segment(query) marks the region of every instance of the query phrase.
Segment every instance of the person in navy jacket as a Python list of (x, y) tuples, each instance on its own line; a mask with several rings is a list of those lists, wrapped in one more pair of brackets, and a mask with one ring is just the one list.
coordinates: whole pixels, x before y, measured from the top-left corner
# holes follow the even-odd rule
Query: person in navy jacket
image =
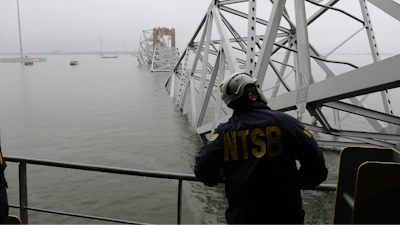
[(6, 188), (8, 187), (7, 184), (4, 173), (6, 166), (7, 166), (5, 161), (4, 161), (1, 149), (1, 146), (0, 149), (0, 224), (8, 224), (8, 218), (9, 208), (8, 201), (7, 192)]
[[(294, 118), (284, 113), (271, 110), (267, 105), (267, 101), (262, 92), (255, 84), (257, 80), (244, 73), (236, 73), (222, 81), (220, 88), (222, 100), (233, 110), (233, 114), (229, 121), (218, 126), (210, 140), (200, 151), (195, 158), (196, 162), (194, 172), (197, 178), (206, 185), (212, 187), (224, 181), (225, 185), (225, 192), (229, 205), (226, 211), (226, 220), (228, 224), (237, 223), (243, 224), (266, 223), (304, 224), (304, 211), (302, 207), (301, 189), (317, 186), (325, 180), (328, 173), (322, 152), (312, 135), (303, 125)], [(297, 168), (296, 159), (301, 164), (300, 169)]]

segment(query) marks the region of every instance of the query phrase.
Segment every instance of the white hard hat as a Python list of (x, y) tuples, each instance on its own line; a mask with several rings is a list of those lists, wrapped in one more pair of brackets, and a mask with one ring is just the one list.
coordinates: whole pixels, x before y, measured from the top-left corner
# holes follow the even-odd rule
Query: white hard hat
[(242, 96), (244, 89), (246, 85), (252, 83), (256, 83), (257, 80), (246, 73), (242, 72), (238, 72), (231, 75), (223, 80), (220, 86), (220, 92), (221, 98), (225, 103), (227, 105), (232, 101), (238, 99)]

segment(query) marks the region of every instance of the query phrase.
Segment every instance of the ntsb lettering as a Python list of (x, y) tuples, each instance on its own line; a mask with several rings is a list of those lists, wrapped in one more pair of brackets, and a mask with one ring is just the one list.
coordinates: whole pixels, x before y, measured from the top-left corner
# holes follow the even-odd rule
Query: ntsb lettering
[[(247, 160), (249, 156), (248, 147), (253, 146), (250, 154), (253, 154), (256, 158), (260, 158), (267, 154), (268, 157), (275, 157), (281, 155), (283, 152), (283, 145), (281, 141), (281, 131), (278, 127), (274, 126), (270, 126), (263, 129), (259, 128), (256, 128), (250, 131), (249, 129), (245, 130), (224, 133), (224, 161), (229, 161), (230, 158), (235, 161), (238, 160), (238, 157), (242, 157), (245, 160)], [(242, 154), (241, 156), (238, 155), (238, 143), (237, 139), (239, 139), (241, 144)], [(249, 139), (251, 142), (248, 143)]]

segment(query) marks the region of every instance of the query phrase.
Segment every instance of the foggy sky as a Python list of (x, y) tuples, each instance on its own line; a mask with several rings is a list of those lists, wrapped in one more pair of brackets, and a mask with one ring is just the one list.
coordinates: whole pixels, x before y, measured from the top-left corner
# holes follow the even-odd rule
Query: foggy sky
[[(184, 49), (193, 35), (212, 0), (60, 0), (19, 0), (23, 48), (24, 52), (51, 52), (55, 50), (62, 50), (71, 52), (88, 51), (100, 51), (100, 37), (102, 37), (102, 51), (130, 51), (138, 49), (139, 39), (142, 31), (159, 27), (176, 28), (176, 44), (180, 49)], [(343, 41), (349, 36), (361, 28), (361, 23), (352, 25), (337, 14), (332, 13), (331, 18), (325, 22), (312, 24), (309, 28), (310, 38), (316, 45), (320, 45), (323, 51), (327, 52)], [(382, 12), (370, 3), (369, 8), (380, 52), (385, 52), (394, 54), (400, 52), (398, 42), (400, 35), (400, 22)], [(17, 0), (0, 0), (0, 52), (19, 52), (19, 42)], [(352, 42), (344, 46), (339, 52), (367, 52), (364, 41), (357, 42), (357, 38), (362, 38), (364, 34), (358, 34)], [(267, 20), (271, 5), (269, 0), (258, 0), (257, 16), (262, 17)], [(358, 17), (362, 19), (358, 0), (342, 0), (334, 7), (346, 4)], [(316, 8), (307, 3), (307, 16), (311, 15)], [(247, 3), (242, 3), (234, 6), (247, 12)], [(293, 0), (287, 0), (286, 6), (289, 12), (293, 7)], [(342, 28), (337, 31), (333, 31), (332, 24), (342, 24)], [(336, 34), (341, 33), (341, 29), (347, 31), (347, 36), (337, 37)], [(233, 22), (233, 25), (243, 29), (247, 29), (245, 25)], [(257, 34), (262, 34), (265, 32), (260, 30)], [(265, 7), (265, 12), (260, 9)], [(330, 36), (329, 31), (334, 32)]]

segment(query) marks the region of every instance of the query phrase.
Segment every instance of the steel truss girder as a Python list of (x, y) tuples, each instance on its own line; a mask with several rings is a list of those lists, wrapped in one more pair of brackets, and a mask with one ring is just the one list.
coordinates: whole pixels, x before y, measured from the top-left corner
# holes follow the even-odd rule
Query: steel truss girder
[[(142, 36), (140, 36), (139, 47), (137, 55), (136, 55), (140, 65), (145, 64), (151, 64), (152, 62), (153, 49), (152, 44), (153, 46), (152, 41), (153, 39), (151, 30), (144, 30)], [(143, 41), (142, 39), (143, 37)]]
[[(322, 104), (325, 103), (349, 98), (388, 89), (395, 88), (400, 86), (400, 55), (398, 55), (348, 72), (335, 77), (312, 84), (308, 85), (308, 94), (307, 99), (308, 103)], [(274, 98), (269, 99), (268, 104), (273, 109), (281, 111), (286, 111), (296, 109), (296, 98), (298, 90), (293, 90), (293, 91), (277, 96)], [(378, 74), (380, 76), (374, 76)]]
[[(221, 8), (220, 6), (220, 10), (222, 10), (230, 13), (241, 17), (246, 19), (248, 18), (248, 14), (241, 12), (231, 8), (222, 6)], [(268, 24), (269, 22), (259, 18), (256, 18), (255, 20), (256, 22), (266, 26), (268, 26)], [(278, 29), (283, 32), (290, 34), (290, 30), (286, 28), (283, 27), (279, 27)]]
[[(328, 141), (317, 141), (320, 145), (335, 146), (345, 147), (350, 145), (351, 146), (367, 146), (374, 147), (383, 146), (393, 148), (395, 148), (396, 143), (400, 142), (400, 136), (392, 134), (386, 134), (366, 132), (355, 131), (337, 130), (333, 129), (329, 134), (337, 137), (341, 137), (354, 140), (362, 140), (362, 142), (345, 142), (344, 140)], [(328, 134), (325, 129), (314, 125), (303, 123), (303, 124), (308, 130), (320, 133), (324, 133)], [(379, 141), (375, 140), (385, 140), (390, 141), (395, 143)]]
[[(360, 0), (360, 6), (363, 13), (363, 19), (358, 18), (337, 7), (333, 7), (340, 0), (330, 0), (324, 5), (308, 0), (295, 0), (295, 21), (291, 21), (283, 0), (271, 1), (270, 17), (268, 22), (256, 16), (257, 6), (256, 1), (240, 0), (213, 0), (190, 41), (175, 65), (166, 86), (173, 94), (174, 85), (170, 84), (174, 79), (179, 82), (176, 103), (184, 114), (191, 113), (192, 123), (199, 135), (211, 134), (218, 124), (227, 121), (232, 114), (232, 110), (228, 109), (218, 96), (218, 88), (226, 73), (231, 74), (237, 71), (246, 71), (255, 76), (265, 92), (271, 90), (268, 104), (272, 109), (286, 112), (292, 110), (300, 111), (300, 107), (307, 109), (308, 113), (316, 118), (320, 125), (306, 125), (311, 130), (350, 140), (318, 141), (322, 145), (341, 146), (354, 145), (394, 147), (400, 139), (395, 133), (399, 131), (400, 117), (394, 116), (387, 90), (400, 87), (400, 56), (396, 56), (380, 61), (377, 44), (369, 22), (369, 13), (364, 1)], [(325, 57), (309, 41), (307, 27), (315, 21), (323, 18), (326, 11), (334, 10), (351, 20), (360, 21), (367, 32), (374, 63), (360, 68), (352, 63), (328, 59), (329, 55), (357, 34), (360, 30), (346, 40)], [(349, 131), (341, 130), (341, 125), (351, 114), (364, 117), (375, 132)], [(383, 109), (373, 110), (369, 109), (364, 102), (370, 93), (382, 92)], [(239, 33), (234, 24), (223, 16), (222, 12), (247, 20), (247, 33)], [(341, 74), (335, 74), (331, 68), (329, 63), (339, 63), (353, 67), (351, 71)], [(314, 68), (309, 65), (312, 58), (322, 70), (325, 80), (314, 82)], [(391, 14), (389, 7), (397, 2), (380, 3), (380, 1), (368, 0), (387, 13)], [(304, 1), (322, 7), (307, 18)], [(246, 12), (226, 6), (246, 2), (250, 5)], [(334, 110), (334, 123), (325, 115), (324, 106)], [(266, 25), (265, 35), (256, 34), (256, 24)], [(279, 51), (287, 51), (282, 60), (271, 59)], [(273, 74), (275, 82), (266, 81), (266, 76)], [(281, 17), (288, 22), (289, 28), (282, 26)], [(185, 68), (179, 69), (178, 65), (185, 61)], [(239, 56), (238, 52), (245, 53), (245, 57)], [(294, 82), (286, 77), (294, 76)], [(266, 73), (268, 69), (274, 73)], [(287, 72), (287, 67), (293, 68)], [(338, 115), (342, 111), (342, 118)], [(279, 89), (282, 84), (284, 88)]]
[(172, 71), (175, 66), (175, 65), (180, 57), (180, 53), (178, 48), (174, 47), (165, 47), (161, 45), (157, 44), (156, 46), (153, 55), (151, 72), (160, 72), (165, 71), (163, 72), (168, 72)]
[(396, 20), (400, 21), (400, 4), (399, 4), (392, 0), (384, 0), (386, 1), (378, 0), (367, 0), (374, 5), (385, 12), (389, 15), (396, 19)]
[(255, 70), (255, 77), (259, 80), (256, 82), (262, 86), (264, 79), (267, 68), (269, 64), (278, 29), (283, 13), (284, 8), (286, 1), (284, 0), (275, 1), (272, 8), (270, 18), (270, 24), (267, 28), (265, 35), (265, 39), (263, 42)]
[[(178, 48), (174, 47), (173, 43), (171, 47), (168, 41), (166, 41), (171, 39), (174, 43), (174, 31), (172, 33), (164, 32), (164, 28), (159, 28), (158, 28), (156, 33), (154, 29), (148, 30), (144, 30), (139, 42), (139, 51), (136, 56), (138, 61), (140, 65), (147, 64), (151, 64), (151, 72), (169, 72), (173, 70), (180, 65), (177, 61), (180, 60), (180, 53)], [(167, 40), (164, 38), (165, 34), (168, 36)]]
[(353, 105), (351, 104), (338, 101), (330, 101), (332, 102), (325, 103), (322, 105), (328, 107), (342, 111), (347, 112), (365, 117), (369, 118), (383, 121), (398, 125), (400, 125), (400, 117), (380, 112), (362, 107)]

